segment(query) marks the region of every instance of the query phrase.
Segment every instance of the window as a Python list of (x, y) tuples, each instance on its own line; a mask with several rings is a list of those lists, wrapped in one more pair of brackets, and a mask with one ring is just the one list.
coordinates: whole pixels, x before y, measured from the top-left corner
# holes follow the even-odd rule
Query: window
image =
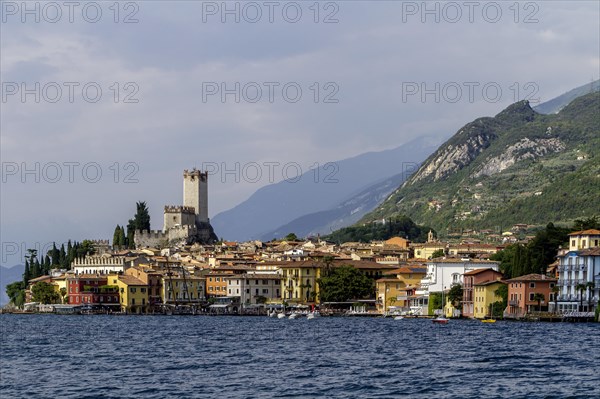
[(576, 246), (576, 241), (574, 240), (571, 241), (571, 246), (574, 247)]
[(585, 248), (586, 247), (586, 243), (587, 241), (586, 240), (582, 240), (582, 247)]
[(259, 285), (259, 280), (255, 280), (255, 285)]
[(229, 294), (233, 293), (232, 292), (230, 288), (229, 290)]
[(212, 277), (209, 277), (209, 281), (212, 282), (213, 281)]
[(263, 289), (262, 292), (264, 294), (268, 294), (268, 289)]
[(216, 277), (216, 282), (220, 282), (220, 277)]
[(135, 305), (135, 298), (132, 298), (131, 301), (131, 305)]
[(239, 289), (236, 289), (236, 294), (239, 294)]
[(146, 291), (146, 288), (141, 288), (140, 292), (141, 291), (143, 293), (147, 292)]
[(250, 293), (250, 289), (248, 287), (246, 290), (247, 295), (248, 294)]
[(534, 301), (534, 295), (535, 295), (534, 293), (530, 293), (529, 296), (529, 301)]
[(267, 280), (263, 280), (262, 283), (263, 285), (267, 285), (268, 283), (268, 281)]
[(258, 287), (255, 291), (255, 294), (258, 295), (259, 295), (259, 291)]
[(310, 275), (310, 269), (307, 269), (306, 271), (306, 275)]
[(552, 288), (556, 285), (554, 283), (550, 283), (549, 287), (550, 285), (550, 288)]
[(535, 283), (534, 282), (530, 282), (529, 288), (535, 288)]

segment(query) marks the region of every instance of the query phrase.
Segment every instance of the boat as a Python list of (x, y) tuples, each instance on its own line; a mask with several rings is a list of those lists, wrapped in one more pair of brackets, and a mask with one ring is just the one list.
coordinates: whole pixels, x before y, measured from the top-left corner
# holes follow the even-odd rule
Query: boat
[(299, 317), (301, 315), (298, 313), (294, 312), (289, 315), (289, 319), (295, 319)]
[(400, 320), (404, 319), (404, 316), (396, 316), (395, 315), (394, 320)]
[(317, 317), (320, 317), (320, 313), (318, 311), (314, 311), (307, 314), (307, 319), (313, 319)]
[(492, 312), (493, 308), (491, 307), (494, 306), (490, 304), (490, 313), (488, 317), (487, 315), (487, 318), (482, 319), (481, 322), (486, 323), (495, 323), (496, 321), (494, 317), (493, 316)]
[(443, 315), (445, 306), (444, 295), (443, 275), (443, 271), (442, 273), (442, 314), (436, 318), (432, 319), (432, 322), (438, 324), (446, 324), (450, 321)]
[(285, 313), (281, 312), (283, 313), (278, 313), (277, 316), (278, 319), (282, 319), (286, 317)]

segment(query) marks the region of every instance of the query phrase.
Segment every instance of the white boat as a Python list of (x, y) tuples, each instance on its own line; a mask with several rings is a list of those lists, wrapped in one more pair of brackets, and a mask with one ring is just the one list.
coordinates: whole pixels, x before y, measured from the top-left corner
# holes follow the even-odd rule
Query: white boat
[(307, 319), (313, 319), (317, 317), (320, 317), (320, 313), (317, 311), (312, 311), (314, 312), (310, 312), (307, 316)]
[(440, 315), (436, 318), (432, 319), (432, 322), (438, 324), (447, 324), (450, 320), (446, 318), (443, 313), (445, 309), (444, 293), (443, 276), (443, 272), (442, 274), (442, 280), (441, 278), (442, 286), (442, 314)]
[(277, 316), (278, 319), (282, 319), (286, 317), (285, 313), (278, 313)]
[(294, 319), (298, 318), (301, 314), (294, 312), (290, 314), (289, 319)]
[(395, 315), (394, 320), (400, 320), (404, 319), (404, 316), (396, 316)]

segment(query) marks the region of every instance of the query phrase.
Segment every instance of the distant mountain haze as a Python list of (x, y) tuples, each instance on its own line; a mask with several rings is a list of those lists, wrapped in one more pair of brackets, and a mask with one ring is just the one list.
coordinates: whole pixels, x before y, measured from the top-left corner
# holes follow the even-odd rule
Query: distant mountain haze
[[(354, 157), (335, 162), (335, 169), (320, 167), (318, 172), (308, 171), (296, 182), (283, 181), (260, 188), (245, 201), (230, 210), (222, 212), (210, 219), (217, 235), (226, 239), (239, 241), (269, 237), (285, 225), (301, 217), (318, 212), (334, 210), (353, 195), (358, 194), (376, 183), (398, 174), (409, 174), (417, 169), (419, 164), (437, 147), (437, 143), (430, 137), (423, 137), (393, 149), (362, 154)], [(333, 220), (303, 223), (302, 231), (315, 231), (325, 229)]]

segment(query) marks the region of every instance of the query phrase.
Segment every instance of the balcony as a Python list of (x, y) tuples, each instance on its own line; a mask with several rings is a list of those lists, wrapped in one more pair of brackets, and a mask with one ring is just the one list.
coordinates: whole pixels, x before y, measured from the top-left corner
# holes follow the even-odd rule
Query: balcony
[(517, 300), (509, 300), (508, 303), (509, 306), (519, 306), (519, 301)]

